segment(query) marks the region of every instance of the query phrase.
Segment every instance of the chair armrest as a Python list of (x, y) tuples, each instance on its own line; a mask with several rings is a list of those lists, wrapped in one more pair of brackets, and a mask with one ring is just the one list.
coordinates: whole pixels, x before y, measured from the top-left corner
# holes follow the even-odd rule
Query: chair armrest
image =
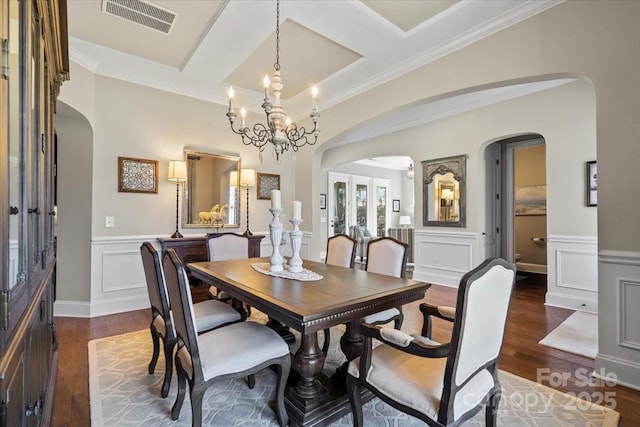
[[(365, 337), (378, 339), (378, 340), (399, 350), (422, 357), (435, 358), (447, 357), (450, 350), (450, 343), (441, 344), (428, 340), (422, 341), (402, 331), (391, 328), (386, 328), (376, 325), (361, 323), (361, 332)], [(365, 346), (365, 351), (369, 350)]]
[(424, 319), (423, 324), (421, 335), (430, 338), (432, 331), (432, 321), (430, 316), (434, 316), (447, 321), (453, 322), (455, 318), (455, 308), (447, 306), (435, 306), (423, 303), (418, 307), (423, 314)]

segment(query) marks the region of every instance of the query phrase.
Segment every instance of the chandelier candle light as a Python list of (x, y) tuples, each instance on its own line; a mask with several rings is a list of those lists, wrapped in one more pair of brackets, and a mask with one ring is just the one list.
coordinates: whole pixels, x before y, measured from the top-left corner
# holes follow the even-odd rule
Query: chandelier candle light
[(281, 194), (280, 190), (271, 190), (271, 207), (270, 211), (274, 219), (269, 224), (271, 242), (273, 250), (272, 255), (270, 258), (270, 266), (269, 270), (272, 272), (280, 272), (284, 271), (284, 259), (280, 252), (280, 245), (282, 238), (282, 232), (283, 226), (279, 219), (279, 216), (282, 211), (281, 206)]
[(302, 233), (299, 229), (298, 225), (302, 222), (301, 215), (301, 201), (292, 201), (292, 219), (289, 221), (293, 224), (293, 228), (290, 233), (291, 243), (293, 251), (292, 257), (289, 261), (289, 271), (295, 273), (303, 271), (302, 260), (299, 255), (302, 239)]
[[(242, 142), (246, 145), (253, 145), (259, 149), (261, 159), (264, 148), (268, 143), (272, 143), (276, 159), (290, 148), (295, 152), (304, 145), (314, 145), (317, 141), (320, 130), (318, 126), (319, 111), (316, 102), (318, 91), (317, 87), (312, 87), (312, 108), (310, 117), (313, 122), (313, 129), (308, 132), (304, 126), (298, 126), (290, 120), (281, 104), (281, 93), (283, 86), (280, 71), (279, 56), (280, 46), (279, 27), (280, 13), (279, 0), (277, 0), (276, 41), (276, 61), (274, 65), (274, 71), (272, 84), (266, 74), (263, 80), (264, 90), (264, 101), (262, 107), (266, 115), (267, 125), (256, 123), (251, 128), (246, 125), (246, 111), (243, 107), (240, 112), (241, 120), (239, 129), (234, 128), (234, 123), (237, 116), (232, 104), (234, 93), (232, 86), (228, 91), (229, 99), (228, 111), (226, 115), (229, 119), (232, 132), (241, 136)], [(270, 85), (273, 91), (273, 104), (269, 96), (269, 89)]]

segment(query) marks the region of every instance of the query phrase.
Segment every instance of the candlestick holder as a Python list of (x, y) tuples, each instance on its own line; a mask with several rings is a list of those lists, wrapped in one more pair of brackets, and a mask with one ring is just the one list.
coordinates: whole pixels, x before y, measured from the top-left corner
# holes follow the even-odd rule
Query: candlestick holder
[(298, 227), (302, 220), (303, 219), (293, 219), (289, 221), (293, 224), (293, 228), (290, 234), (293, 254), (289, 261), (289, 272), (302, 272), (303, 268), (302, 266), (303, 262), (299, 255), (300, 250), (302, 241), (302, 233)]
[(273, 220), (269, 224), (271, 242), (273, 250), (270, 260), (270, 272), (280, 272), (284, 271), (283, 262), (284, 264), (284, 259), (280, 252), (280, 246), (282, 238), (282, 232), (283, 226), (278, 217), (283, 210), (279, 208), (271, 208), (270, 211), (273, 216)]

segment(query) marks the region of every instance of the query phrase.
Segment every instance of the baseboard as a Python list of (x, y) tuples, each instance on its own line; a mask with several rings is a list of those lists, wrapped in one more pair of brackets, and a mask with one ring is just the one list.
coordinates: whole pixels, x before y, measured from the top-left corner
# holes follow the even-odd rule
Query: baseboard
[(54, 303), (54, 316), (61, 317), (71, 317), (86, 318), (91, 317), (90, 315), (91, 311), (89, 302), (67, 301), (56, 300)]
[(131, 297), (91, 303), (87, 302), (67, 301), (54, 301), (54, 316), (61, 317), (68, 317), (89, 318), (149, 308), (149, 300), (147, 296), (142, 296), (138, 297)]
[(596, 314), (598, 313), (598, 300), (584, 298), (580, 298), (575, 296), (558, 294), (558, 293), (547, 292), (545, 296), (545, 305), (563, 308), (580, 311), (583, 311)]
[(422, 271), (416, 271), (414, 268), (413, 275), (413, 280), (444, 286), (449, 287), (458, 288), (460, 279), (457, 277), (448, 276), (435, 274)]
[(517, 267), (517, 271), (520, 272), (527, 272), (532, 273), (547, 274), (547, 266), (545, 265), (529, 263), (516, 262)]
[[(610, 381), (613, 381), (611, 376), (614, 375), (618, 378), (615, 379), (616, 384), (631, 388), (635, 390), (640, 390), (640, 364), (626, 360), (598, 353), (595, 359), (595, 369), (593, 373), (595, 377)], [(619, 381), (620, 377), (625, 378), (625, 381)]]

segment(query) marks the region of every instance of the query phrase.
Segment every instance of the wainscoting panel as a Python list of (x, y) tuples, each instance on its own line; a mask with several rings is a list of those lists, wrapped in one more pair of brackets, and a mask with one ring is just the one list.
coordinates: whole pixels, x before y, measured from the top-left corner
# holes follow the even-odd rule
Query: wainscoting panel
[(118, 291), (134, 290), (142, 287), (146, 292), (146, 281), (143, 269), (141, 268), (141, 257), (140, 250), (132, 251), (108, 252), (102, 252), (102, 276), (101, 281), (103, 293)]
[(159, 252), (161, 249), (156, 236), (123, 236), (121, 237), (100, 237), (92, 239), (91, 297), (89, 317), (93, 317), (145, 308), (149, 307), (149, 303), (144, 273), (140, 253), (140, 247), (144, 241), (150, 241)]
[(638, 329), (640, 322), (640, 311), (638, 307), (640, 303), (640, 252), (601, 250), (599, 254), (599, 290), (598, 297), (600, 309), (599, 322), (599, 352), (595, 361), (595, 373), (609, 375), (614, 374), (619, 384), (624, 385), (640, 390), (640, 333)]
[(597, 237), (573, 236), (547, 236), (547, 255), (548, 263), (547, 290), (545, 304), (572, 309), (598, 313), (598, 272)]
[(414, 233), (415, 259), (413, 278), (417, 280), (436, 284), (457, 287), (462, 276), (481, 261), (475, 259), (478, 255), (478, 234), (468, 232), (445, 232), (416, 229)]
[[(260, 255), (263, 257), (270, 257), (273, 250), (268, 230), (265, 232), (259, 232), (256, 234), (264, 234), (265, 236), (260, 243)], [(303, 236), (300, 251), (300, 257), (304, 260), (309, 258), (310, 249), (311, 245), (310, 244), (312, 236), (312, 232), (303, 232)], [(292, 256), (292, 250), (289, 232), (287, 231), (283, 231), (282, 239), (280, 248), (280, 252), (283, 256), (290, 257)]]

